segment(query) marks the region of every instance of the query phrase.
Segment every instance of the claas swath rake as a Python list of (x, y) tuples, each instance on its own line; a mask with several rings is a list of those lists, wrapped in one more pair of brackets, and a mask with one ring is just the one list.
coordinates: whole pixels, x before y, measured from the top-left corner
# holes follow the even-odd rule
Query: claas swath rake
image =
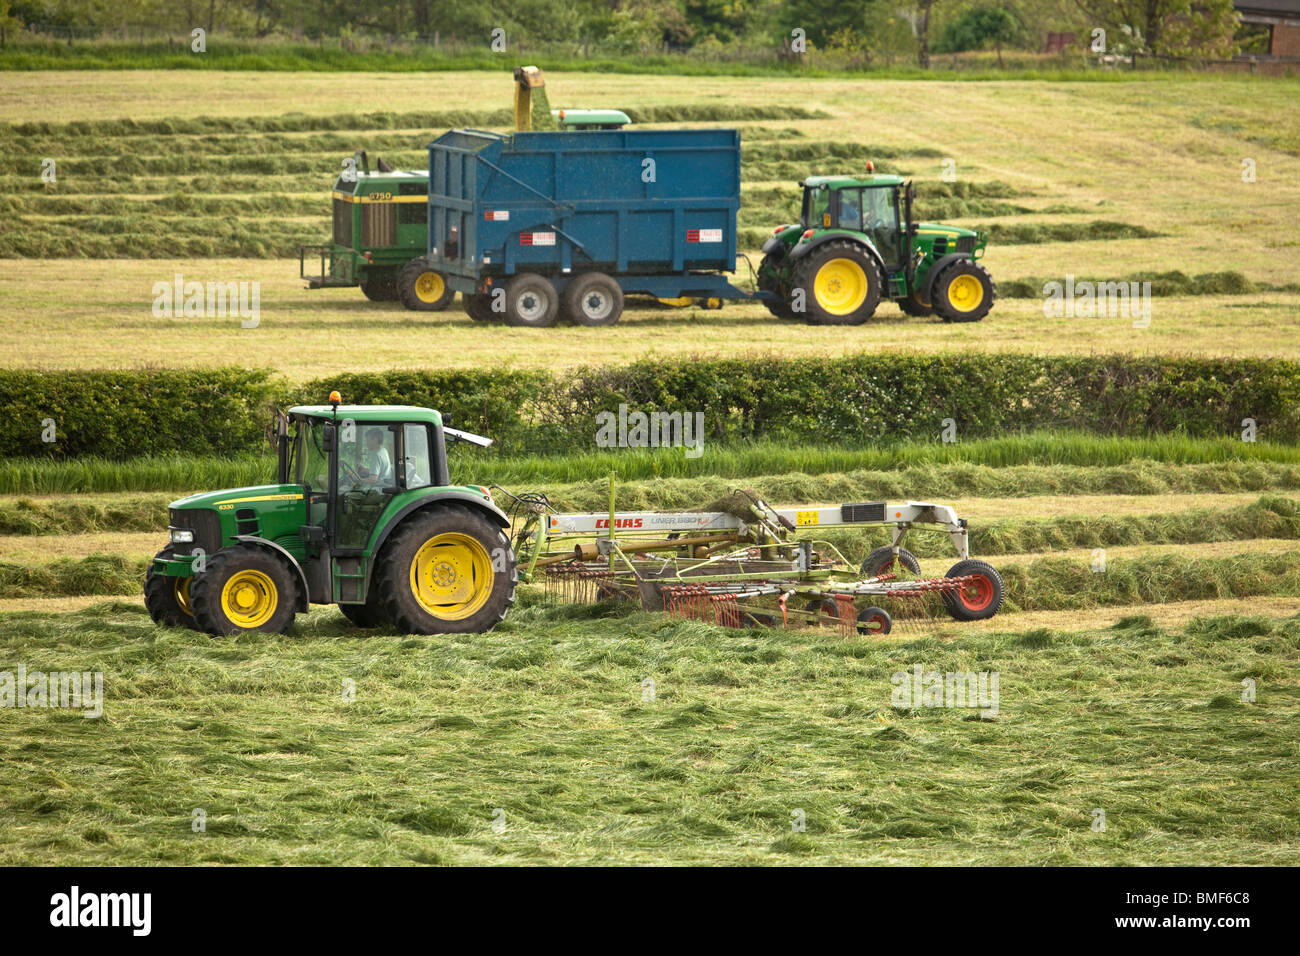
[[(943, 611), (957, 620), (981, 620), (996, 615), (1003, 601), (1003, 582), (990, 564), (969, 558), (967, 523), (949, 507), (922, 502), (867, 502), (775, 509), (753, 492), (738, 490), (699, 511), (617, 511), (612, 480), (609, 512), (558, 513), (541, 494), (513, 496), (514, 542), (522, 580), (540, 584), (563, 600), (582, 603), (617, 597), (640, 602), (645, 609), (731, 627), (812, 624), (838, 626), (843, 633), (888, 634), (897, 622), (930, 618)], [(960, 559), (941, 578), (922, 578), (918, 560), (901, 544), (911, 531), (946, 533)], [(874, 527), (890, 528), (890, 544), (870, 551), (860, 562), (849, 561), (834, 542), (819, 537), (819, 532)]]

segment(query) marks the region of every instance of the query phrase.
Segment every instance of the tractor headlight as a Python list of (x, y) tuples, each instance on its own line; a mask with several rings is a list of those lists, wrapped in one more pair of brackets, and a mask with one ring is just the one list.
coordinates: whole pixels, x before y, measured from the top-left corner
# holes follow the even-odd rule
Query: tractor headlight
[(171, 544), (181, 544), (192, 543), (194, 540), (194, 534), (193, 530), (187, 529), (169, 528), (170, 540)]

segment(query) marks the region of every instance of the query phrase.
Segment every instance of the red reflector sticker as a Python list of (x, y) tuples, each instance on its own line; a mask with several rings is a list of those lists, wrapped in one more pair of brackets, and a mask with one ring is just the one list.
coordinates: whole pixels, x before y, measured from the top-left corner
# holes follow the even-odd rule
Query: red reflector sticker
[(520, 233), (519, 237), (521, 246), (555, 246), (555, 232), (535, 232), (533, 233)]
[(721, 229), (693, 229), (687, 231), (687, 243), (719, 243), (723, 241)]
[(487, 221), (508, 221), (510, 215), (508, 210), (485, 210), (483, 218)]

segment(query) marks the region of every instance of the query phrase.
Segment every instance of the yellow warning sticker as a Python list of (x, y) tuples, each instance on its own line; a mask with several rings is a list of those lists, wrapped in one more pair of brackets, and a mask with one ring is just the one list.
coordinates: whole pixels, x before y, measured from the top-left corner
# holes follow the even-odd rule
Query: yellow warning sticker
[(814, 525), (819, 525), (819, 511), (815, 510), (810, 510), (806, 511), (796, 511), (796, 524), (799, 526)]

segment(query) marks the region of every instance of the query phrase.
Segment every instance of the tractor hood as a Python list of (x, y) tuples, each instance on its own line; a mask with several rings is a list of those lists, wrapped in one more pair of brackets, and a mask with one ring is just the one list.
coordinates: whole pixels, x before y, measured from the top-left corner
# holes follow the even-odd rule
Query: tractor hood
[(978, 231), (961, 227), (937, 223), (920, 222), (916, 224), (918, 235), (931, 237), (946, 236), (953, 239), (961, 237), (976, 237)]
[(257, 510), (263, 510), (268, 506), (289, 502), (301, 501), (303, 497), (303, 487), (291, 484), (272, 484), (223, 490), (196, 494), (171, 502), (168, 508), (177, 510), (198, 509), (209, 509), (221, 512), (232, 512), (243, 505)]

